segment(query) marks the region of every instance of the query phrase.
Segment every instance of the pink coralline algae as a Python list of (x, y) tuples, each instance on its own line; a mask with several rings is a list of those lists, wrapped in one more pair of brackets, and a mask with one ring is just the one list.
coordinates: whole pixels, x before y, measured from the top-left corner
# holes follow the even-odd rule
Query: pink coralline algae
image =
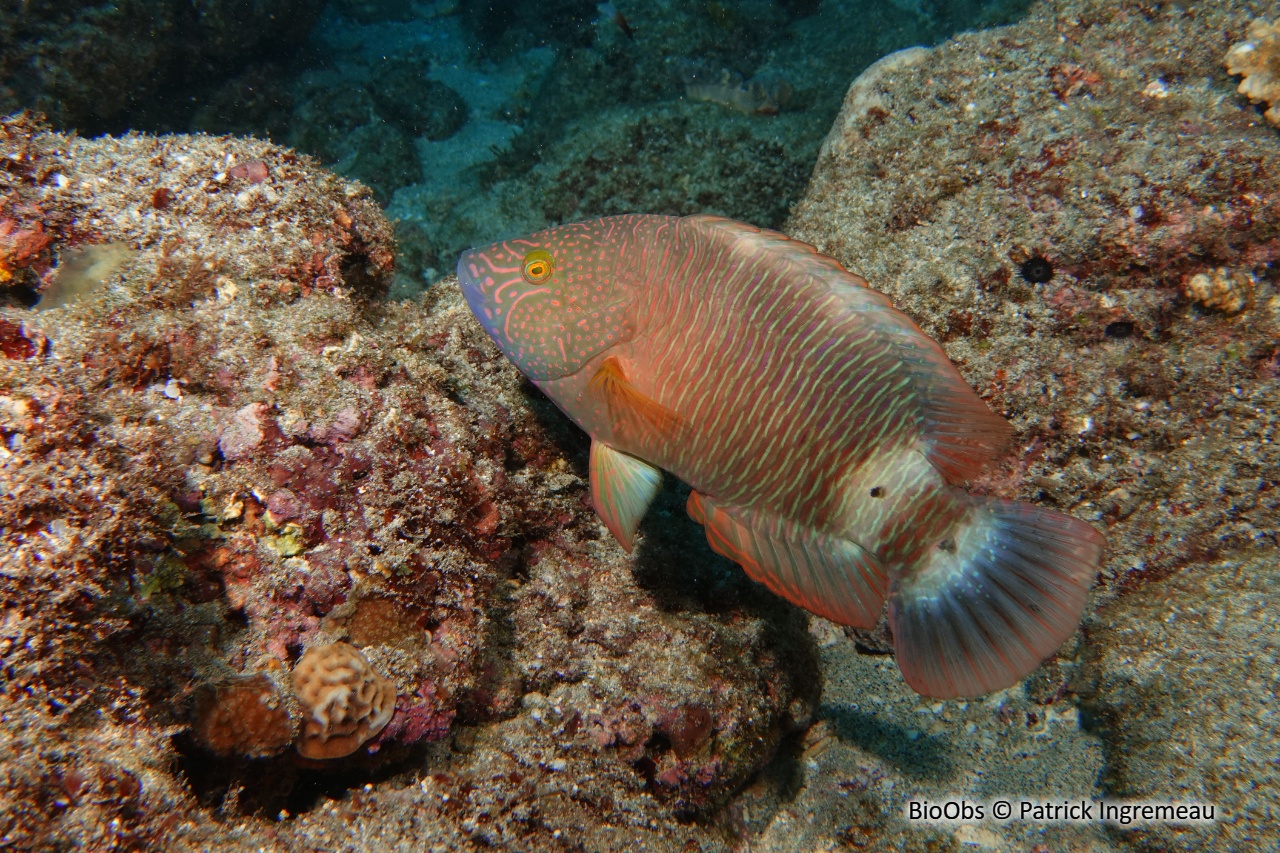
[(224, 459), (228, 461), (236, 461), (251, 456), (263, 442), (266, 436), (266, 422), (269, 409), (264, 403), (252, 403), (236, 412), (219, 439), (218, 445)]
[(0, 318), (0, 354), (9, 359), (24, 359), (29, 358), (37, 354), (38, 349), (35, 343), (26, 336), (21, 326), (8, 320)]
[(397, 699), (395, 713), (391, 721), (378, 737), (370, 744), (370, 748), (376, 748), (385, 741), (404, 745), (412, 745), (441, 739), (447, 735), (457, 713), (452, 704), (438, 696), (435, 683), (429, 680), (423, 682), (412, 696), (401, 695)]
[(52, 236), (46, 232), (42, 224), (38, 222), (32, 225), (24, 225), (12, 219), (0, 219), (0, 285), (12, 283), (19, 272), (35, 265), (41, 265), (46, 268), (48, 264), (47, 251), (53, 240)]

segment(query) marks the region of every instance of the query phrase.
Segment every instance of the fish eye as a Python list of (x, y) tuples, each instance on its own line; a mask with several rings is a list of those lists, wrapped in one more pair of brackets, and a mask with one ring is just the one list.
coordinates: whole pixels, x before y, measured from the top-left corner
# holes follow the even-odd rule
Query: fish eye
[(524, 280), (532, 284), (542, 283), (552, 276), (554, 269), (554, 260), (551, 254), (544, 250), (534, 250), (525, 255), (522, 265), (522, 275)]

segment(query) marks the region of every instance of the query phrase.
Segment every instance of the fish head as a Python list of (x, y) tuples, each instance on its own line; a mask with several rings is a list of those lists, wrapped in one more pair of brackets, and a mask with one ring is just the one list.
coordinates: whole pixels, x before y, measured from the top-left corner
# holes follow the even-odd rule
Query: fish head
[(629, 285), (620, 260), (626, 253), (608, 219), (552, 228), (523, 238), (504, 241), (465, 251), (458, 260), (457, 275), (470, 308), (505, 355), (535, 382), (559, 379), (577, 372), (597, 354), (634, 337), (633, 287)]

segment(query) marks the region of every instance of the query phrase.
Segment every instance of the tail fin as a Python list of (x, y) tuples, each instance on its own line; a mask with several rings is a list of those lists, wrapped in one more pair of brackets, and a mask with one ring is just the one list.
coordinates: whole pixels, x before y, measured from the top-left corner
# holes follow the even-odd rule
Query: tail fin
[(910, 686), (923, 695), (940, 698), (977, 696), (1014, 684), (1047, 658), (1074, 632), (1081, 617), (1106, 544), (1102, 535), (1080, 520), (1026, 504), (988, 498), (969, 498), (972, 509), (951, 535), (895, 580), (889, 600), (889, 615), (899, 669)]

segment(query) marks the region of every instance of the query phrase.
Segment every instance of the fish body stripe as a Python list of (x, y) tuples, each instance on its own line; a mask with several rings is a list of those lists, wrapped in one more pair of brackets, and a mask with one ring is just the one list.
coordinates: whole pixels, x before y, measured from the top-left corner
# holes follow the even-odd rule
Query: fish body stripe
[(908, 415), (911, 383), (867, 317), (855, 317), (829, 285), (797, 273), (790, 264), (763, 265), (747, 245), (722, 237), (687, 219), (651, 232), (664, 246), (651, 245), (634, 256), (650, 268), (636, 273), (646, 290), (640, 336), (626, 348), (631, 381), (661, 404), (683, 415), (690, 427), (678, 440), (636, 435), (639, 453), (725, 503), (766, 508), (801, 522), (843, 527), (849, 511), (841, 480), (850, 467), (888, 439), (907, 445), (918, 435), (917, 419)]

